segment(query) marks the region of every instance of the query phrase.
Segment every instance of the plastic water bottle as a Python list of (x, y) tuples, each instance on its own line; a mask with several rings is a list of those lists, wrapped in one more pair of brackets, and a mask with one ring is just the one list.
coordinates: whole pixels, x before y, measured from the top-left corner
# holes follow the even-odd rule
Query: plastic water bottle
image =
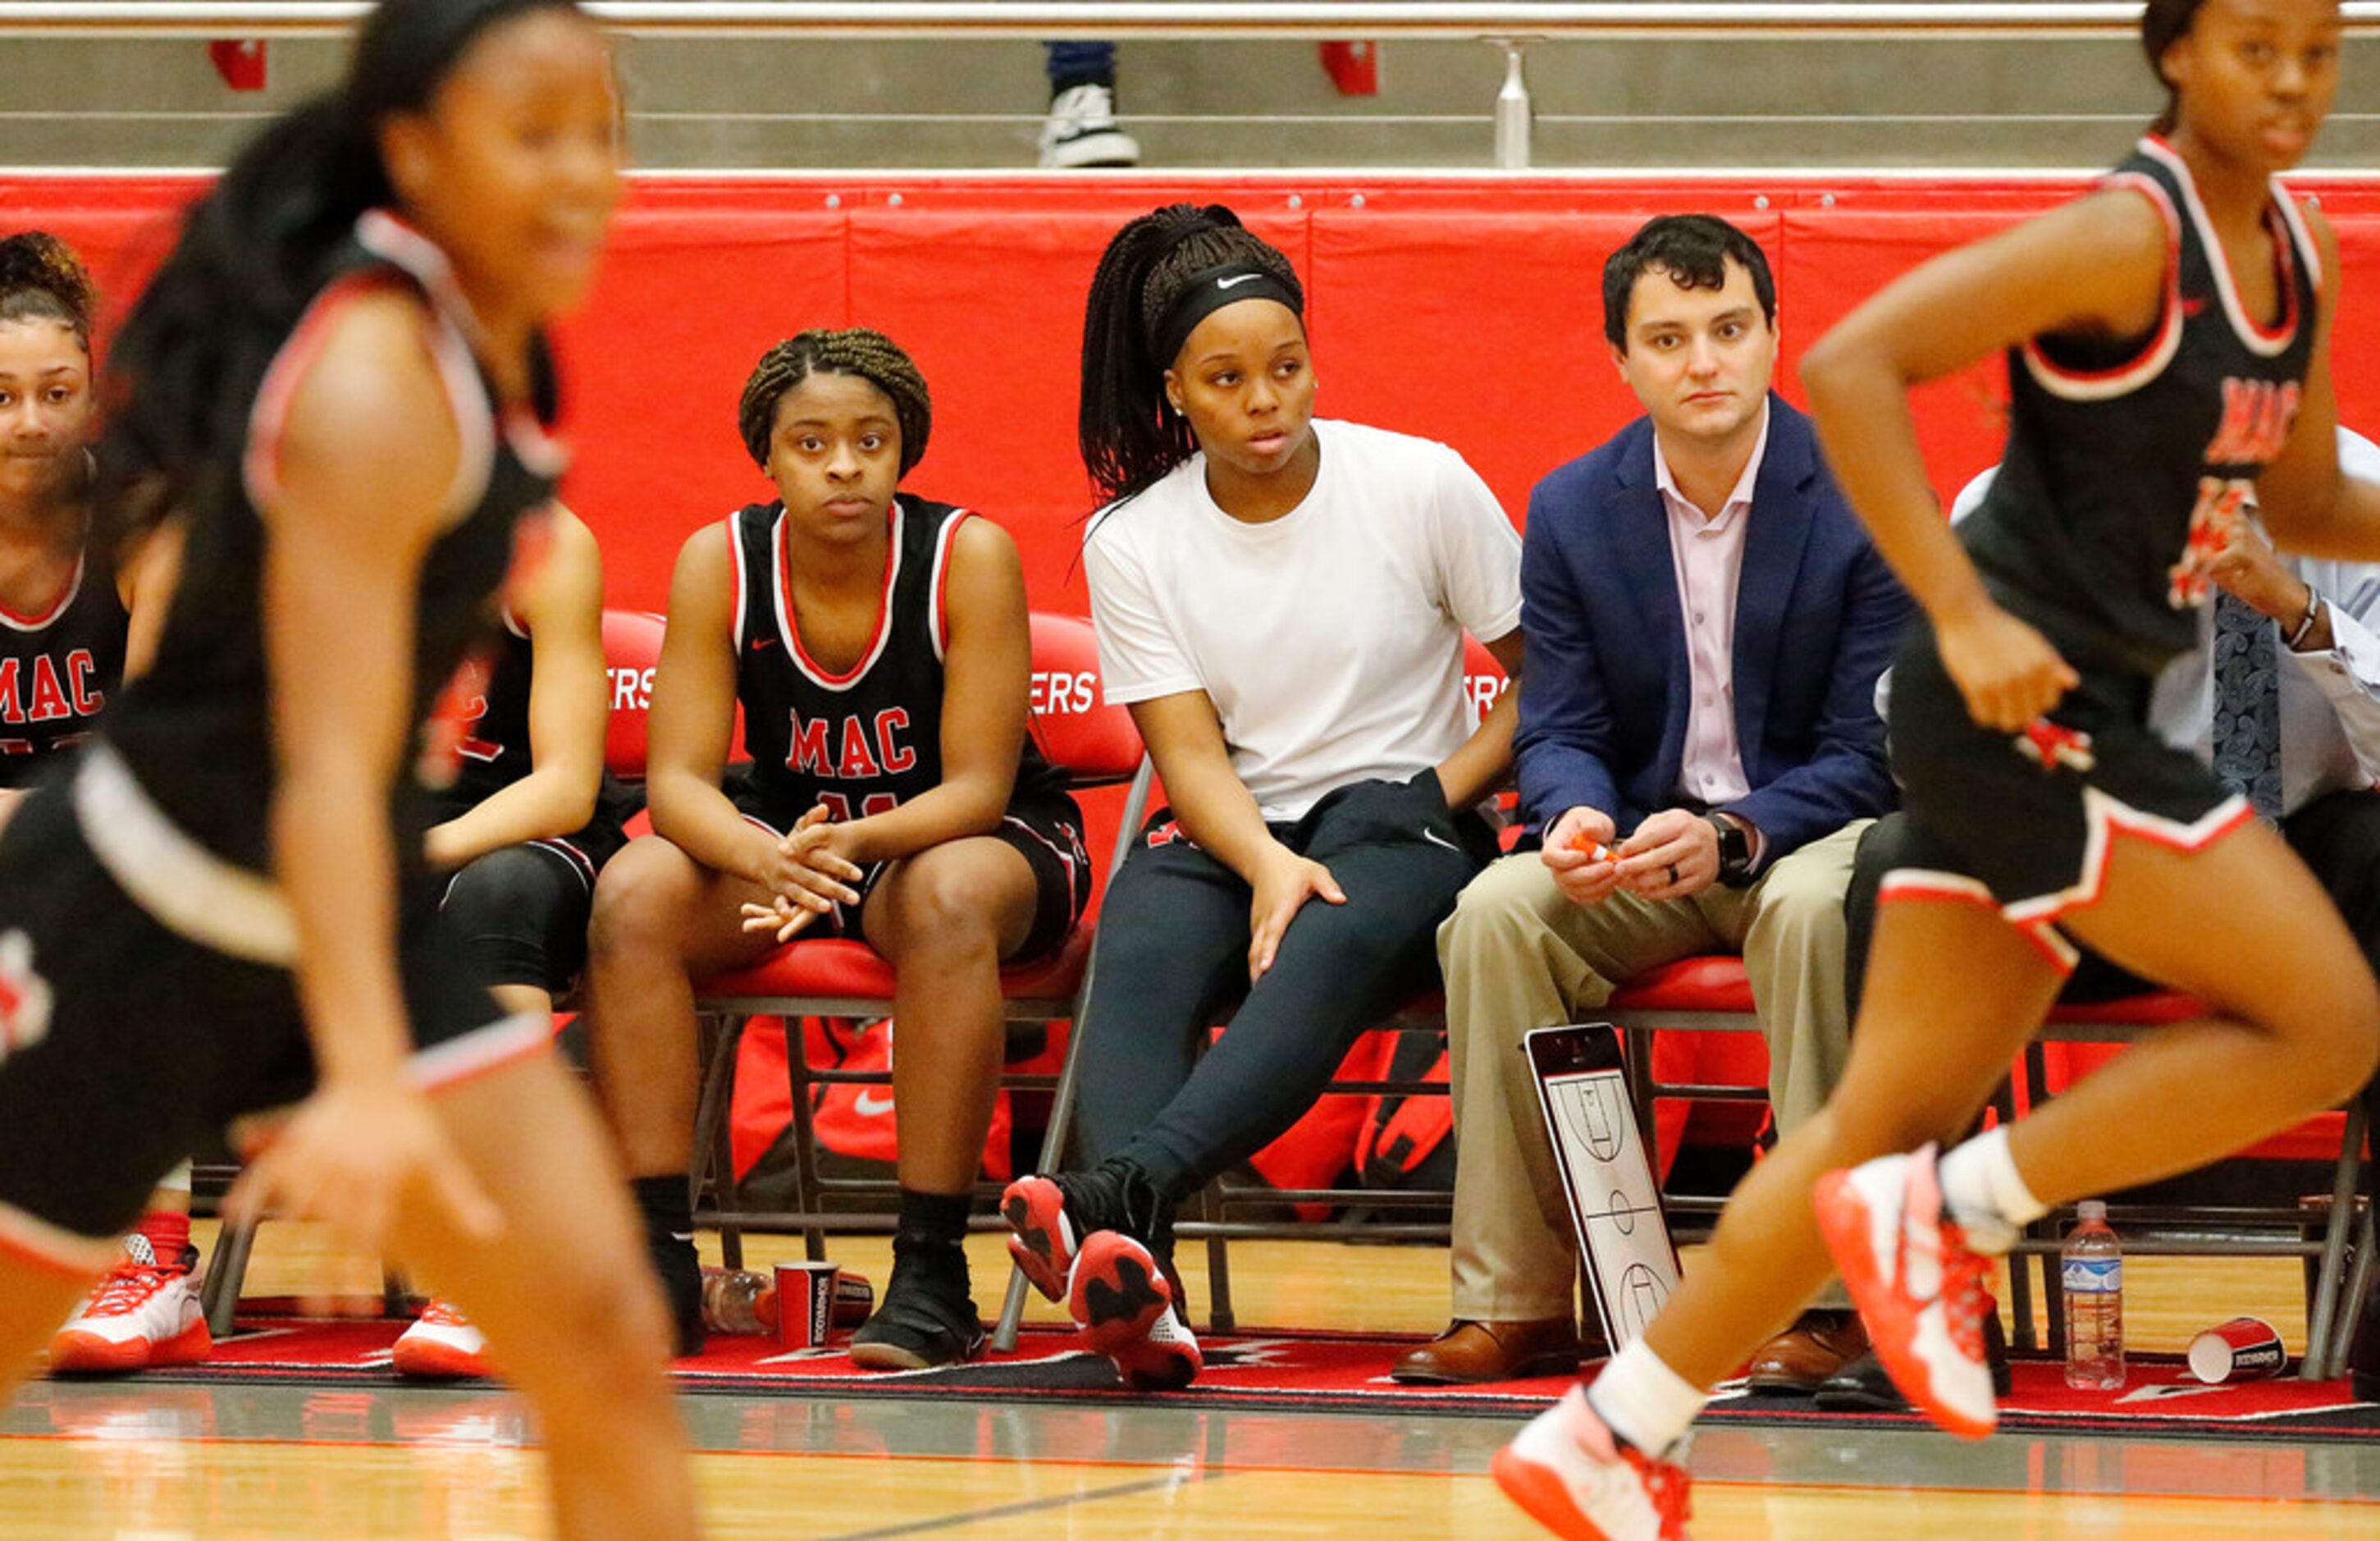
[(2062, 1253), (2061, 1280), (2065, 1311), (2066, 1382), (2071, 1389), (2113, 1390), (2125, 1383), (2122, 1313), (2122, 1257), (2119, 1237), (2107, 1223), (2105, 1202), (2088, 1199), (2078, 1206), (2079, 1223), (2066, 1240)]
[(768, 1276), (749, 1269), (728, 1269), (707, 1267), (702, 1269), (701, 1313), (706, 1330), (724, 1335), (755, 1335), (773, 1332), (776, 1328), (775, 1281)]

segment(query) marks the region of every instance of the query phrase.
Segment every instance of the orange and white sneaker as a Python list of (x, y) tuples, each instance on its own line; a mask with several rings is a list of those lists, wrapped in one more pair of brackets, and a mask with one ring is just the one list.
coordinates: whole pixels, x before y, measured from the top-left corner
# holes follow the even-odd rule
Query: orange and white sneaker
[(486, 1354), (484, 1335), (455, 1308), (443, 1300), (433, 1299), (426, 1304), (418, 1319), (398, 1338), (392, 1351), (393, 1366), (399, 1374), (413, 1377), (448, 1379), (492, 1375)]
[(1116, 1231), (1093, 1232), (1075, 1257), (1069, 1279), (1068, 1304), (1087, 1347), (1109, 1358), (1126, 1385), (1138, 1390), (1172, 1390), (1188, 1386), (1203, 1367), (1203, 1355), (1195, 1335), (1175, 1308), (1177, 1292), (1151, 1252), (1137, 1240)]
[(1845, 1284), (1867, 1326), (1873, 1350), (1909, 1401), (1940, 1427), (1961, 1438), (1983, 1438), (1996, 1426), (1997, 1409), (1981, 1319), (1992, 1307), (1985, 1285), (1992, 1260), (1972, 1249), (1961, 1226), (1945, 1215), (1933, 1144), (1911, 1155), (1884, 1158), (1821, 1177), (1813, 1194), (1815, 1217)]
[(1682, 1467), (1645, 1454), (1618, 1438), (1592, 1408), (1581, 1385), (1575, 1385), (1551, 1407), (1535, 1417), (1491, 1461), (1491, 1474), (1506, 1496), (1548, 1530), (1568, 1541), (1684, 1541), (1690, 1511), (1688, 1477)]
[(196, 1247), (188, 1247), (169, 1264), (158, 1261), (147, 1238), (137, 1232), (125, 1238), (123, 1256), (51, 1341), (48, 1368), (52, 1374), (119, 1374), (205, 1361), (213, 1344), (201, 1307)]

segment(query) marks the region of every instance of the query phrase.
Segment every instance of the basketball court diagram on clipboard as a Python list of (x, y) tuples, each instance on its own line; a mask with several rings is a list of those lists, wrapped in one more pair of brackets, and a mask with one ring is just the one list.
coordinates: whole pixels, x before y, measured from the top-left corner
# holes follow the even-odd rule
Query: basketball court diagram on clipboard
[(1625, 1083), (1617, 1032), (1605, 1025), (1568, 1025), (1533, 1030), (1524, 1038), (1539, 1089), (1539, 1098), (1609, 1341), (1616, 1348), (1638, 1337), (1679, 1284), (1680, 1266)]

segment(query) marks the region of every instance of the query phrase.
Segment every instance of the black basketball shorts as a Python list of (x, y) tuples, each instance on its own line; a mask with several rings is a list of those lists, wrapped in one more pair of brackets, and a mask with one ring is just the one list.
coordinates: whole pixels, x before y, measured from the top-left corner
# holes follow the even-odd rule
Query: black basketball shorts
[(1992, 904), (2065, 971), (2075, 964), (2075, 949), (2055, 928), (2061, 914), (2097, 898), (2113, 841), (2129, 836), (2185, 851), (2203, 850), (2254, 817), (2245, 798), (2226, 790), (2199, 759), (2161, 741), (2146, 725), (2150, 680), (2130, 673), (2092, 672), (2032, 731), (2015, 735), (1977, 725), (1940, 661), (1933, 629), (1922, 623), (1912, 625), (1892, 668), (1889, 708), (1890, 751), (1916, 842), (1910, 863), (1886, 877), (1881, 898), (1970, 899)]
[[(1032, 871), (1036, 886), (1035, 915), (1025, 941), (1004, 963), (1034, 962), (1058, 953), (1081, 917), (1090, 897), (1092, 875), (1080, 809), (1072, 797), (1060, 791), (1023, 795), (1013, 801), (991, 836), (1019, 851)], [(861, 920), (865, 906), (890, 863), (871, 864), (853, 886), (861, 896), (858, 906), (838, 904), (801, 934), (866, 940)], [(774, 806), (749, 784), (731, 778), (726, 789), (745, 819), (781, 836), (801, 813)]]
[[(62, 1272), (95, 1273), (114, 1261), (114, 1237), (140, 1214), (156, 1179), (243, 1120), (300, 1101), (315, 1086), (314, 1060), (285, 960), (265, 958), (280, 945), (270, 924), (256, 928), (249, 957), (191, 940), (136, 900), (110, 868), (140, 864), (130, 888), (181, 895), (165, 904), (258, 916), (278, 900), (266, 890), (264, 910), (207, 892), (209, 880), (229, 874), (262, 888), (168, 827), (154, 808), (110, 822), (102, 857), (84, 823), (129, 783), (120, 762), (102, 749), (96, 755), (119, 777), (99, 799), (77, 796), (88, 762), (72, 783), (47, 785), (26, 798), (0, 833), (0, 1250)], [(399, 965), (415, 1044), (407, 1073), (421, 1088), (443, 1089), (547, 1048), (549, 1022), (505, 1016), (434, 936), (435, 893), (425, 887), (407, 901)]]

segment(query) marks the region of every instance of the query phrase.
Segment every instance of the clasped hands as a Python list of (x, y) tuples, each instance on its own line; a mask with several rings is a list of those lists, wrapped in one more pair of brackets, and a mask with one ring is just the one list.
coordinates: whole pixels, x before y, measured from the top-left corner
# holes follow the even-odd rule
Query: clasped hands
[(746, 932), (772, 931), (779, 944), (790, 940), (820, 916), (831, 913), (836, 904), (857, 905), (861, 897), (855, 886), (866, 874), (847, 855), (850, 826), (834, 823), (827, 807), (820, 804), (806, 811), (787, 833), (776, 841), (774, 851), (758, 880), (771, 897), (766, 902), (749, 902), (740, 906)]

